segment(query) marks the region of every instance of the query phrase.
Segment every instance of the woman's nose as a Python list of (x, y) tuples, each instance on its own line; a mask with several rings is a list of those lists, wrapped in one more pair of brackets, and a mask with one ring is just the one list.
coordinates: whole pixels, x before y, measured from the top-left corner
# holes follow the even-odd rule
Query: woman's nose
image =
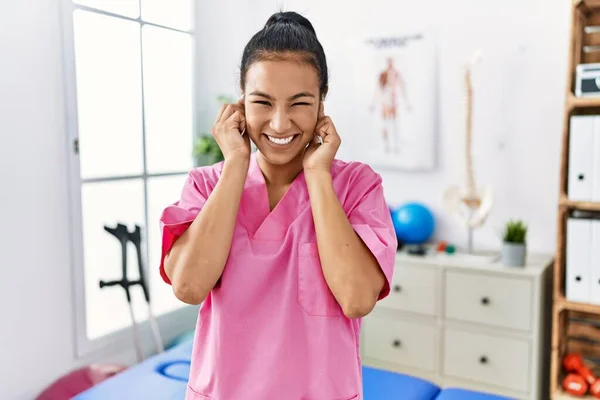
[(276, 111), (272, 117), (270, 123), (270, 128), (278, 133), (283, 134), (291, 128), (291, 121), (289, 117), (285, 111)]

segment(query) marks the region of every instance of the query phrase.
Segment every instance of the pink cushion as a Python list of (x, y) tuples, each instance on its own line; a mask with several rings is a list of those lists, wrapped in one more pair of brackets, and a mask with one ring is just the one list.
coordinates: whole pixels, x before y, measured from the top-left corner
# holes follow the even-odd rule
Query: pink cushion
[(58, 379), (43, 391), (35, 400), (67, 400), (103, 381), (121, 372), (128, 367), (120, 365), (97, 365), (93, 364), (73, 371)]

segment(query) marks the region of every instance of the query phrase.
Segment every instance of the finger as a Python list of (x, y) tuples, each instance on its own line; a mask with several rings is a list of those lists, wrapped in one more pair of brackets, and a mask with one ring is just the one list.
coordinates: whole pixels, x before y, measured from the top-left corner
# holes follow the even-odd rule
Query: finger
[(244, 114), (239, 110), (236, 110), (232, 115), (226, 122), (226, 126), (230, 128), (237, 128), (240, 132), (241, 134), (246, 128), (246, 123)]
[(228, 105), (224, 104), (221, 106), (215, 121), (215, 124), (219, 122), (223, 113), (226, 108), (226, 106)]
[(224, 111), (221, 113), (220, 118), (218, 122), (223, 122), (227, 120), (234, 112), (234, 111), (232, 108), (231, 104), (226, 104), (225, 107)]
[(341, 143), (341, 139), (338, 134), (333, 123), (329, 117), (325, 117), (323, 121), (319, 124), (315, 130), (318, 135), (322, 138), (322, 143)]
[(241, 110), (240, 106), (236, 104), (228, 104), (225, 110), (221, 116), (219, 123), (220, 122), (224, 122), (230, 118), (236, 111)]
[(323, 138), (329, 134), (330, 134), (333, 129), (332, 126), (331, 122), (328, 117), (326, 117), (320, 121), (317, 125), (315, 129), (315, 131), (323, 137)]
[(329, 121), (327, 117), (324, 118), (318, 121), (317, 126), (316, 124), (315, 130), (319, 130), (323, 129), (326, 125), (328, 125), (330, 121)]
[(247, 128), (246, 122), (244, 109), (243, 108), (237, 110), (238, 116), (234, 118), (236, 118), (239, 124), (239, 128), (242, 135), (246, 132)]

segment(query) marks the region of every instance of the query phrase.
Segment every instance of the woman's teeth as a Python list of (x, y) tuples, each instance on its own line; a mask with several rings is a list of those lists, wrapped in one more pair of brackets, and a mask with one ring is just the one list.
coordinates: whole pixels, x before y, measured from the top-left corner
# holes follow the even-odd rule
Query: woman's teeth
[(288, 138), (278, 138), (272, 137), (267, 135), (268, 139), (272, 142), (279, 145), (284, 145), (288, 144), (292, 141), (295, 136), (295, 135), (287, 137)]

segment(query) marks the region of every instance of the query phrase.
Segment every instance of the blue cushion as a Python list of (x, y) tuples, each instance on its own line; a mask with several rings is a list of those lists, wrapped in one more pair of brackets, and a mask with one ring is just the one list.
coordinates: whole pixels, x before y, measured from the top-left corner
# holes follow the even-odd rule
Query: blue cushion
[(188, 381), (192, 341), (187, 341), (164, 352), (149, 358), (138, 364), (76, 396), (73, 400), (137, 399), (158, 399), (165, 400), (184, 399)]
[(516, 399), (495, 395), (479, 392), (472, 391), (463, 389), (452, 388), (448, 388), (443, 390), (437, 398), (436, 400), (516, 400)]
[[(130, 399), (183, 399), (186, 391), (192, 342), (187, 341), (164, 352), (154, 356), (75, 397), (74, 400), (101, 400), (117, 398)], [(441, 391), (436, 385), (423, 379), (368, 367), (362, 367), (364, 400), (513, 400), (507, 398), (459, 389), (448, 389)]]
[(440, 389), (435, 385), (425, 380), (407, 375), (395, 373), (367, 367), (362, 367), (363, 379), (363, 386), (364, 400), (434, 400)]

